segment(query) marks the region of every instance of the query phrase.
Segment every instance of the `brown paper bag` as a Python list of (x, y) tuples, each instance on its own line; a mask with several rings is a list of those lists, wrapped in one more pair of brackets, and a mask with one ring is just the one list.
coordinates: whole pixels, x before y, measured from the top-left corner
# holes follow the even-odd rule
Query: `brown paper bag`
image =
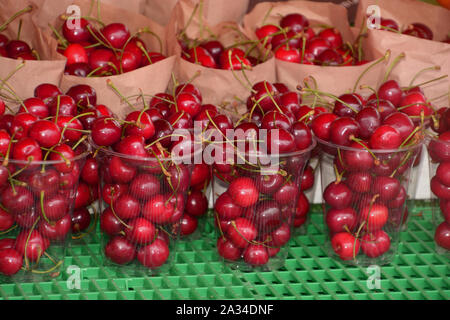
[[(210, 25), (215, 25), (227, 21), (240, 21), (246, 12), (249, 4), (249, 0), (192, 0), (191, 4), (186, 2), (182, 3), (185, 12), (189, 15), (196, 3), (203, 2), (203, 8), (202, 10), (205, 21)], [(166, 25), (170, 19), (171, 13), (177, 2), (177, 0), (142, 0), (146, 2), (144, 6), (144, 15), (161, 24), (162, 25)], [(184, 17), (186, 22), (188, 17)]]
[(127, 1), (121, 0), (100, 0), (101, 2), (121, 8), (128, 10), (126, 11), (136, 12), (134, 13), (144, 14), (145, 10), (146, 2), (146, 0), (125, 0)]
[[(25, 41), (39, 54), (40, 60), (32, 61), (26, 61), (0, 57), (0, 79), (4, 79), (7, 77), (23, 63), (25, 64), (7, 81), (9, 85), (14, 91), (18, 98), (25, 99), (33, 96), (35, 87), (44, 82), (58, 85), (63, 74), (65, 66), (65, 57), (56, 54), (57, 42), (40, 29), (38, 27), (31, 18), (37, 14), (38, 10), (39, 1), (24, 1), (2, 0), (0, 15), (0, 24), (4, 22), (16, 12), (24, 8), (29, 5), (33, 6), (32, 11), (21, 16), (13, 21), (3, 33), (11, 39), (16, 38), (20, 19), (22, 19), (22, 27), (20, 39)], [(0, 94), (10, 97), (12, 96), (4, 90), (0, 90)], [(11, 106), (15, 111), (16, 108), (13, 103)]]
[[(181, 58), (181, 48), (177, 40), (177, 35), (184, 27), (186, 22), (185, 17), (189, 17), (185, 10), (185, 4), (194, 5), (190, 0), (186, 1), (182, 0), (175, 6), (167, 31), (167, 44), (169, 53), (177, 55), (177, 61), (175, 69), (175, 76), (179, 82), (184, 82), (193, 79), (192, 83), (200, 89), (203, 97), (203, 103), (210, 103), (224, 107), (224, 112), (234, 118), (245, 113), (245, 105), (239, 102), (245, 101), (250, 94), (251, 86), (255, 83), (264, 80), (272, 82), (276, 81), (275, 66), (275, 62), (272, 55), (264, 62), (259, 64), (251, 69), (244, 72), (237, 70), (232, 71), (208, 68), (187, 61)], [(243, 36), (242, 30), (236, 22), (223, 22), (212, 27), (205, 23), (203, 30), (203, 37), (201, 37), (200, 19), (193, 17), (192, 21), (186, 31), (186, 33), (190, 39), (206, 39), (211, 31), (225, 47), (232, 45), (243, 40)], [(234, 2), (229, 4), (232, 8)]]
[[(243, 27), (247, 36), (257, 40), (255, 29), (265, 24), (278, 24), (281, 17), (291, 13), (300, 13), (308, 18), (312, 27), (320, 25), (329, 25), (335, 27), (341, 32), (344, 42), (354, 42), (359, 32), (358, 28), (351, 28), (347, 19), (347, 10), (343, 6), (330, 3), (324, 3), (305, 1), (289, 1), (285, 2), (265, 2), (257, 4), (251, 12), (244, 17), (243, 22)], [(277, 77), (278, 81), (284, 83), (292, 90), (303, 83), (304, 79), (310, 76), (314, 77), (320, 90), (339, 95), (351, 90), (358, 78), (362, 73), (370, 64), (358, 66), (321, 66), (292, 63), (276, 59), (276, 63)], [(385, 63), (380, 63), (369, 70), (361, 80), (360, 84), (374, 86), (379, 80), (385, 67)], [(373, 53), (367, 46), (365, 52), (365, 59), (371, 61), (378, 59), (383, 57), (384, 53)]]
[[(145, 67), (123, 74), (107, 77), (99, 77), (85, 78), (68, 75), (63, 76), (61, 82), (61, 89), (66, 90), (75, 84), (87, 84), (93, 87), (97, 92), (97, 103), (104, 104), (112, 110), (117, 116), (122, 117), (129, 112), (129, 108), (114, 91), (106, 83), (110, 80), (116, 86), (123, 96), (128, 97), (142, 93), (152, 95), (166, 90), (169, 81), (172, 73), (175, 57), (168, 57), (167, 59)], [(165, 31), (163, 27), (144, 16), (115, 7), (104, 3), (100, 3), (100, 18), (104, 23), (119, 22), (126, 24), (132, 34), (144, 27), (149, 27), (151, 31), (157, 34), (161, 38), (162, 53), (167, 55), (167, 51), (165, 45)], [(73, 4), (78, 5), (81, 10), (81, 16), (90, 14), (97, 18), (97, 9), (91, 10), (91, 0), (44, 0), (44, 5), (37, 18), (41, 24), (51, 23), (59, 31), (63, 21), (58, 17), (65, 12), (68, 5)], [(160, 42), (154, 36), (147, 34), (141, 34), (141, 38), (149, 49), (160, 51)]]
[[(417, 84), (446, 75), (450, 76), (450, 44), (428, 40), (381, 30), (368, 30), (367, 45), (371, 47), (374, 54), (390, 49), (393, 57), (405, 52), (405, 56), (393, 70), (390, 77), (398, 81), (401, 86), (409, 86), (412, 79), (420, 70), (438, 65), (441, 70), (431, 70), (421, 73), (413, 84)], [(394, 19), (402, 27), (414, 22), (420, 22), (425, 24), (433, 30), (435, 40), (443, 40), (450, 29), (450, 10), (418, 1), (406, 0), (391, 1), (383, 0), (372, 1), (368, 0), (362, 0), (357, 12), (357, 22), (362, 23), (366, 16), (366, 9), (368, 5), (377, 4), (380, 8), (381, 17)], [(449, 97), (444, 95), (450, 91), (450, 81), (448, 77), (428, 84), (423, 87), (427, 99), (440, 98), (432, 101), (436, 107), (449, 106)]]

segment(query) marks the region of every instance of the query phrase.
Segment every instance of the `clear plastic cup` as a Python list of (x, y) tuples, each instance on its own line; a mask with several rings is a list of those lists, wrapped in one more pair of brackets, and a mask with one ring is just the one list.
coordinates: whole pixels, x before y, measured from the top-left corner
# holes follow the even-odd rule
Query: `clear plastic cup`
[(397, 252), (400, 233), (403, 227), (408, 194), (416, 180), (411, 180), (411, 175), (413, 164), (422, 147), (422, 143), (407, 148), (394, 150), (370, 150), (363, 148), (355, 148), (337, 145), (318, 139), (321, 150), (321, 176), (324, 220), (327, 234), (327, 250), (330, 256), (344, 263), (365, 266), (374, 264), (379, 265), (390, 263)]

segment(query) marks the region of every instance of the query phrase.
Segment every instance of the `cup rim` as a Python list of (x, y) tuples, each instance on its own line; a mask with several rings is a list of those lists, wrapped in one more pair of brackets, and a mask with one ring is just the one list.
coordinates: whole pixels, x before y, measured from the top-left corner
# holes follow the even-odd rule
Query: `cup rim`
[[(114, 151), (107, 147), (98, 146), (93, 140), (91, 136), (89, 136), (88, 140), (91, 147), (99, 152), (103, 153), (108, 155), (135, 161), (154, 161), (156, 157), (144, 157), (134, 156), (128, 155)], [(187, 163), (182, 160), (189, 160), (191, 164), (191, 159), (197, 155), (203, 153), (203, 148), (199, 148), (198, 150), (195, 150), (187, 155), (180, 157), (172, 157), (174, 156), (166, 157), (161, 157), (157, 159), (163, 162), (167, 162), (171, 161), (179, 163)]]
[(317, 140), (319, 145), (324, 145), (331, 148), (344, 150), (347, 151), (353, 151), (358, 152), (365, 151), (369, 151), (375, 154), (383, 154), (396, 153), (405, 152), (417, 149), (423, 146), (423, 145), (425, 138), (421, 139), (421, 141), (420, 142), (409, 147), (397, 149), (371, 149), (369, 148), (368, 150), (350, 147), (348, 146), (338, 145), (321, 139), (317, 137), (316, 138)]
[[(30, 165), (34, 166), (39, 165), (51, 165), (62, 164), (66, 163), (66, 161), (62, 159), (63, 160), (47, 160), (33, 161), (17, 160), (10, 158), (9, 157), (8, 162), (8, 163), (20, 165), (24, 166), (26, 165)], [(90, 153), (91, 155), (92, 147), (88, 142), (89, 141), (83, 141), (82, 144), (84, 144), (86, 148), (86, 150), (82, 153), (71, 159), (72, 162), (75, 162), (87, 157)], [(4, 161), (4, 157), (0, 157), (0, 161)]]

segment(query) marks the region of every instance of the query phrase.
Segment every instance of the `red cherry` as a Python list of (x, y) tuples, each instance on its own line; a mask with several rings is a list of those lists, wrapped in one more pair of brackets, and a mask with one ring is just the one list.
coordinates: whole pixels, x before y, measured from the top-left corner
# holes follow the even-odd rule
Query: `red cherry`
[(31, 231), (27, 230), (22, 230), (18, 235), (16, 239), (15, 249), (23, 256), (24, 256), (26, 250), (26, 255), (29, 261), (35, 262), (41, 257), (48, 247), (48, 240), (45, 240), (40, 233), (36, 230)]
[(302, 63), (301, 54), (299, 50), (295, 48), (289, 47), (286, 45), (281, 45), (276, 49), (275, 54), (276, 59), (277, 59), (289, 62), (298, 63)]
[(109, 64), (112, 64), (115, 58), (114, 54), (111, 50), (107, 49), (96, 49), (90, 54), (89, 59), (89, 67), (93, 70), (98, 70), (93, 73), (98, 76), (99, 76), (105, 73), (109, 72), (114, 74), (117, 73), (113, 67)]
[(117, 49), (122, 49), (127, 41), (130, 37), (130, 33), (125, 25), (121, 23), (110, 23), (102, 28), (100, 31), (101, 34), (108, 44)]
[(342, 37), (339, 31), (335, 28), (327, 28), (319, 32), (318, 36), (328, 41), (332, 48), (336, 49), (341, 47), (343, 43)]
[(352, 118), (343, 116), (338, 118), (331, 123), (330, 130), (330, 141), (335, 144), (344, 146), (348, 146), (352, 143), (352, 139), (358, 137), (360, 129), (357, 121)]
[(232, 220), (237, 218), (241, 216), (243, 212), (243, 209), (239, 206), (234, 203), (228, 192), (225, 192), (216, 199), (215, 206), (215, 210), (217, 213), (220, 219), (227, 220)]
[(250, 243), (252, 241), (257, 237), (257, 230), (255, 226), (254, 226), (252, 222), (245, 218), (237, 218), (232, 224), (226, 231), (226, 236), (233, 244), (239, 248), (243, 248), (247, 247)]
[(9, 248), (7, 249), (0, 250), (0, 273), (6, 276), (11, 276), (19, 272), (22, 267), (23, 263), (23, 259), (21, 254), (13, 248)]
[(15, 134), (14, 137), (16, 139), (20, 139), (26, 137), (28, 134), (29, 128), (37, 121), (37, 117), (33, 115), (30, 113), (19, 113), (14, 116), (13, 122), (12, 120), (10, 131), (10, 135)]
[(140, 245), (144, 245), (150, 243), (155, 239), (156, 229), (152, 222), (146, 219), (142, 218), (136, 218), (128, 222), (129, 228), (125, 228), (126, 239), (135, 244)]
[(29, 137), (33, 139), (42, 147), (49, 148), (55, 145), (57, 145), (61, 138), (61, 134), (60, 130), (57, 125), (53, 122), (48, 120), (38, 120), (30, 127), (29, 132)]
[(80, 85), (75, 85), (70, 88), (67, 92), (66, 94), (74, 99), (75, 103), (79, 106), (82, 107), (95, 106), (97, 103), (97, 95), (95, 89), (89, 85), (79, 84)]
[(0, 208), (0, 232), (6, 231), (14, 225), (14, 218), (11, 214), (4, 210)]
[(369, 106), (362, 109), (356, 114), (355, 119), (358, 123), (360, 128), (359, 134), (362, 139), (369, 139), (373, 133), (381, 124), (381, 116), (377, 109)]
[(170, 202), (166, 204), (166, 200), (163, 195), (156, 195), (146, 202), (142, 208), (142, 215), (146, 218), (155, 223), (160, 224), (164, 224), (168, 223), (171, 219), (173, 215), (175, 210), (174, 206)]
[(82, 232), (88, 228), (90, 226), (91, 222), (91, 215), (87, 209), (85, 208), (80, 208), (76, 210), (74, 210), (74, 211), (71, 218), (71, 229), (74, 234)]
[(74, 44), (70, 44), (64, 51), (64, 55), (67, 59), (67, 65), (70, 65), (76, 63), (88, 63), (88, 56), (86, 51), (82, 45), (75, 43)]
[(379, 99), (387, 100), (391, 102), (395, 107), (399, 106), (400, 102), (402, 99), (402, 91), (397, 81), (393, 80), (389, 80), (385, 82), (379, 87), (377, 94)]
[(138, 252), (137, 257), (141, 264), (151, 269), (155, 269), (161, 266), (166, 262), (169, 257), (170, 252), (168, 246), (166, 242), (160, 239), (157, 239), (151, 244), (141, 248)]
[(294, 14), (289, 14), (283, 17), (280, 21), (280, 27), (283, 28), (288, 28), (293, 31), (297, 33), (301, 32), (303, 29), (309, 26), (309, 22), (307, 18), (301, 14), (297, 13), (292, 13)]
[(220, 256), (227, 260), (235, 261), (239, 259), (241, 255), (241, 249), (237, 247), (229, 240), (223, 237), (219, 237), (216, 244), (217, 250)]
[(382, 230), (379, 230), (373, 233), (365, 234), (361, 239), (361, 249), (368, 257), (373, 258), (379, 257), (388, 251), (390, 247), (390, 242), (391, 244), (390, 238), (388, 234)]
[(53, 241), (63, 241), (69, 233), (71, 229), (71, 215), (66, 213), (63, 217), (56, 221), (49, 223), (43, 220), (41, 220), (38, 226), (39, 232), (46, 238)]
[(330, 140), (330, 130), (331, 124), (338, 116), (334, 114), (330, 113), (321, 113), (314, 118), (311, 124), (312, 131), (314, 132), (315, 136), (323, 140), (328, 141)]
[(325, 189), (323, 193), (323, 197), (326, 203), (332, 207), (338, 209), (342, 209), (350, 206), (352, 198), (352, 193), (350, 189), (342, 182), (331, 182)]
[(285, 183), (274, 193), (273, 198), (276, 201), (280, 204), (284, 205), (289, 203), (299, 195), (299, 188), (296, 184), (291, 181)]
[(373, 186), (373, 193), (379, 195), (381, 200), (386, 201), (392, 200), (393, 199), (399, 194), (401, 187), (400, 183), (396, 178), (381, 176), (379, 176), (374, 179)]
[(443, 248), (447, 250), (450, 250), (450, 224), (444, 221), (436, 228), (434, 239), (435, 239), (436, 244)]
[[(51, 99), (48, 103), (49, 111), (50, 115), (54, 116), (58, 115), (59, 116), (68, 116), (75, 117), (77, 114), (77, 107), (75, 101), (71, 96), (65, 95), (61, 95)], [(58, 97), (59, 99), (59, 104), (58, 101)]]
[(27, 99), (23, 101), (23, 105), (21, 105), (18, 112), (20, 113), (27, 112), (33, 115), (38, 118), (47, 118), (49, 115), (49, 109), (48, 107), (42, 99), (33, 97)]
[(269, 260), (269, 255), (267, 250), (265, 246), (264, 245), (260, 245), (250, 244), (245, 250), (243, 254), (244, 260), (246, 263), (252, 265), (257, 266), (267, 264)]
[(257, 189), (253, 180), (249, 178), (244, 177), (235, 179), (229, 186), (228, 192), (232, 199), (234, 203), (242, 207), (248, 207), (256, 203), (259, 197), (259, 193)]
[(89, 41), (91, 38), (91, 34), (88, 29), (89, 23), (85, 18), (81, 18), (76, 21), (80, 23), (73, 23), (76, 22), (68, 18), (64, 23), (62, 29), (63, 37), (71, 43), (79, 43)]
[(185, 53), (183, 53), (183, 58), (192, 63), (194, 63), (199, 64), (205, 67), (212, 68), (217, 68), (218, 66), (215, 59), (214, 58), (206, 49), (200, 46), (197, 46), (190, 49)]
[(132, 196), (128, 194), (124, 194), (115, 199), (114, 204), (114, 210), (116, 214), (119, 218), (127, 220), (127, 219), (131, 219), (139, 216), (141, 209), (140, 204), (138, 200)]
[(344, 163), (345, 168), (349, 171), (363, 171), (370, 170), (374, 165), (374, 159), (372, 155), (367, 151), (368, 147), (366, 143), (362, 141), (358, 142), (354, 141), (348, 146), (353, 149), (344, 150), (342, 156)]
[(336, 234), (332, 237), (331, 242), (332, 247), (335, 252), (342, 260), (346, 261), (354, 259), (359, 252), (360, 248), (360, 241), (351, 234), (346, 232), (341, 232)]
[(104, 117), (100, 117), (92, 123), (91, 133), (93, 141), (99, 146), (110, 146), (114, 144), (120, 140), (121, 134), (121, 128), (119, 124), (115, 120)]
[[(12, 158), (19, 161), (29, 162), (38, 161), (42, 161), (42, 152), (38, 143), (34, 139), (25, 137), (21, 139), (16, 143), (14, 144), (12, 152)], [(20, 165), (22, 167), (26, 165)]]
[(180, 236), (187, 236), (195, 232), (198, 226), (198, 222), (196, 218), (188, 214), (184, 214), (179, 223), (180, 231)]
[(369, 141), (369, 144), (372, 149), (397, 149), (402, 143), (400, 132), (391, 126), (387, 125), (382, 125), (375, 130), (372, 135)]
[(431, 185), (431, 190), (437, 197), (441, 199), (450, 200), (450, 187), (449, 187), (445, 185), (440, 182), (437, 176), (434, 176), (431, 180), (430, 187)]
[(114, 235), (118, 235), (123, 229), (124, 231), (124, 226), (117, 218), (109, 207), (103, 211), (103, 212), (100, 217), (100, 227), (102, 231), (111, 236)]
[(136, 252), (134, 246), (125, 238), (121, 236), (118, 236), (111, 238), (105, 246), (104, 251), (105, 249), (105, 256), (115, 263), (122, 265), (130, 262), (136, 257)]
[(340, 209), (332, 208), (327, 211), (325, 221), (327, 225), (329, 230), (332, 234), (351, 231), (355, 228), (357, 221), (357, 213), (351, 208), (346, 208)]
[(204, 194), (201, 191), (193, 190), (187, 197), (185, 209), (186, 213), (195, 217), (203, 216), (207, 211), (208, 207), (208, 201)]
[(73, 170), (75, 163), (73, 159), (75, 158), (75, 153), (69, 145), (65, 144), (60, 144), (53, 148), (53, 152), (50, 153), (49, 160), (54, 161), (59, 161), (53, 165), (56, 170), (62, 173), (69, 173)]
[(361, 223), (365, 221), (364, 229), (370, 232), (374, 232), (381, 229), (386, 223), (388, 219), (388, 208), (383, 205), (377, 203), (364, 207), (360, 213), (361, 214), (360, 219)]

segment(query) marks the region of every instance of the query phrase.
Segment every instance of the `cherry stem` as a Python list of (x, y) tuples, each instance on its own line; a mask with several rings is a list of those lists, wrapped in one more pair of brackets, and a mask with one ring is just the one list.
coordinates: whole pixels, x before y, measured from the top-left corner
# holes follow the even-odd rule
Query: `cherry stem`
[(4, 31), (11, 22), (21, 15), (32, 11), (34, 6), (30, 5), (22, 9), (14, 14), (1, 25), (0, 26), (0, 32)]
[[(166, 177), (171, 177), (171, 175), (164, 166), (163, 164), (155, 152), (151, 149), (148, 150), (153, 154), (159, 165), (163, 173)], [(161, 144), (158, 141), (159, 145)], [(170, 185), (170, 181), (168, 181), (169, 183)]]
[(317, 90), (308, 88), (309, 87), (304, 88), (300, 88), (300, 90), (299, 89), (299, 87), (296, 89), (300, 91), (307, 91), (311, 92), (315, 94), (322, 95), (329, 97), (343, 104), (351, 110), (356, 113), (358, 113), (358, 111), (356, 110), (347, 103), (342, 100), (336, 96), (332, 94)]
[(95, 208), (94, 206), (91, 206), (94, 212), (94, 220), (91, 224), (86, 232), (81, 233), (78, 235), (72, 235), (72, 239), (77, 240), (84, 238), (86, 236), (92, 232), (95, 228), (97, 224), (98, 218), (98, 212)]
[(412, 153), (413, 152), (409, 151), (399, 165), (392, 173), (390, 176), (392, 179), (395, 176), (399, 169), (401, 167), (409, 160), (412, 155)]
[(267, 82), (265, 80), (264, 82), (264, 86), (266, 90), (267, 94), (271, 100), (274, 104), (278, 111), (282, 114), (284, 114), (283, 112), (273, 97), (272, 93), (270, 91), (267, 86)]
[(113, 202), (114, 192), (115, 194), (114, 189), (111, 194), (111, 200), (110, 205), (111, 211), (116, 219), (124, 226), (128, 229), (132, 227), (130, 226), (123, 221), (122, 219), (118, 217), (114, 209)]
[(384, 76), (382, 83), (386, 82), (390, 75), (390, 74), (395, 66), (399, 63), (401, 59), (405, 58), (406, 54), (403, 52), (399, 54), (388, 67)]
[(18, 226), (16, 223), (15, 225), (14, 225), (8, 229), (2, 232), (0, 232), (0, 235), (4, 235), (7, 234), (12, 231), (16, 229)]
[(194, 8), (191, 15), (189, 17), (187, 22), (182, 30), (180, 31), (179, 36), (180, 37), (181, 37), (185, 36), (187, 29), (191, 23), (199, 7), (199, 4), (197, 3)]
[(351, 136), (350, 139), (351, 140), (359, 144), (360, 145), (374, 158), (375, 164), (380, 162), (377, 156), (363, 143), (362, 144), (362, 140), (353, 136)]
[(120, 97), (122, 101), (125, 101), (128, 105), (129, 106), (134, 110), (136, 110), (136, 109), (125, 96), (122, 95), (122, 94), (113, 83), (111, 80), (112, 79), (107, 79), (107, 85), (112, 88), (115, 93)]
[[(252, 92), (254, 92), (254, 91), (251, 86), (251, 84), (249, 81), (248, 84), (246, 84), (239, 78), (235, 72), (232, 62), (232, 58), (231, 57), (232, 53), (231, 49), (229, 52), (228, 50), (228, 61), (230, 65), (230, 70), (233, 76), (243, 87)], [(241, 69), (245, 68), (244, 67), (244, 64), (240, 60), (239, 58), (239, 62), (241, 63)], [(247, 79), (246, 79), (247, 81), (249, 80)]]
[(49, 27), (55, 35), (57, 37), (58, 41), (63, 48), (64, 50), (69, 44), (69, 43), (54, 27), (49, 23), (48, 25)]
[(355, 92), (363, 76), (374, 67), (380, 63), (386, 60), (388, 60), (391, 54), (391, 51), (388, 49), (384, 55), (384, 56), (380, 58), (371, 64), (358, 76), (357, 80), (354, 85), (352, 93), (353, 92)]
[(439, 77), (420, 83), (417, 85), (410, 86), (406, 88), (402, 89), (403, 91), (410, 90), (412, 88), (416, 87), (420, 87), (427, 84), (438, 81), (444, 79), (448, 77), (448, 75), (444, 75)]
[(40, 217), (37, 217), (35, 221), (29, 231), (25, 245), (24, 252), (24, 258), (25, 262), (26, 270), (29, 270), (29, 260), (27, 256), (27, 250), (28, 246), (31, 236), (32, 233), (40, 219)]
[(442, 68), (439, 66), (431, 66), (433, 67), (428, 67), (421, 70), (415, 74), (415, 75), (410, 82), (408, 88), (410, 88), (414, 87), (413, 84), (416, 79), (422, 74), (427, 71), (438, 71)]

